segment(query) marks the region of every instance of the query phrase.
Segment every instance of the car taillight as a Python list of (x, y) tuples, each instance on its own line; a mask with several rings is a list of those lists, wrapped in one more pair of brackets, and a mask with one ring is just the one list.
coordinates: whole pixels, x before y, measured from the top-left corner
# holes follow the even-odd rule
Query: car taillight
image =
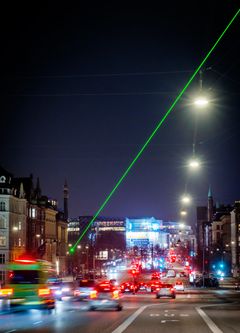
[(114, 299), (118, 299), (119, 297), (119, 291), (118, 290), (114, 290), (113, 293), (113, 297)]
[(4, 289), (0, 289), (0, 296), (7, 297), (5, 296), (9, 296), (13, 294), (13, 289), (11, 288), (2, 288)]
[(96, 290), (92, 290), (90, 293), (90, 298), (93, 299), (97, 297), (97, 291)]
[(160, 288), (156, 288), (157, 291), (161, 289)]
[(51, 294), (51, 290), (48, 288), (40, 288), (42, 289), (38, 289), (38, 295), (41, 296), (47, 296)]
[(169, 289), (172, 291), (170, 292), (174, 292), (174, 288)]

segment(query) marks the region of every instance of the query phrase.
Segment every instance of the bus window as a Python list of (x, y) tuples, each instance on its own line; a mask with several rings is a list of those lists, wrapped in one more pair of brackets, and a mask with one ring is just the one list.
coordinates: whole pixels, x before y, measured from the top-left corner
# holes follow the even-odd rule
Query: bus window
[(11, 271), (9, 275), (9, 283), (12, 284), (38, 284), (39, 282), (39, 271), (35, 270), (14, 270), (16, 271)]

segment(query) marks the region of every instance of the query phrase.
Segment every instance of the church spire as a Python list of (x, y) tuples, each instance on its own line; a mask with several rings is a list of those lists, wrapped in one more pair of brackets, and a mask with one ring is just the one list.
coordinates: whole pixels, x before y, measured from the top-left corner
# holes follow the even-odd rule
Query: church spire
[(63, 193), (64, 199), (64, 218), (66, 222), (68, 219), (68, 205), (69, 191), (67, 183), (67, 181), (65, 178), (64, 189)]
[(212, 191), (210, 186), (209, 185), (208, 196), (208, 222), (212, 222), (214, 210), (213, 203)]

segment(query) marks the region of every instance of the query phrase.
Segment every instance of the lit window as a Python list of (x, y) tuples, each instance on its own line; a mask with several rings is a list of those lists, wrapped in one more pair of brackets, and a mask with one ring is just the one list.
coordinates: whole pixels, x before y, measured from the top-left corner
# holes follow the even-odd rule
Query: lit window
[(18, 223), (18, 230), (21, 230), (22, 222), (20, 220)]
[(18, 246), (21, 247), (21, 238), (19, 238), (18, 241)]
[(0, 246), (6, 246), (6, 240), (7, 242), (6, 236), (0, 236)]
[(31, 210), (31, 216), (32, 218), (36, 218), (36, 210), (37, 209), (33, 208)]

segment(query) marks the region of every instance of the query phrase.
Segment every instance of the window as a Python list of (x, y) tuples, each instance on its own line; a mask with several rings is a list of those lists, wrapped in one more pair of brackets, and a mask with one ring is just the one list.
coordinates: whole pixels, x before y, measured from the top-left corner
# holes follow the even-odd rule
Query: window
[(20, 220), (18, 223), (18, 230), (21, 230), (22, 222)]
[(0, 229), (2, 229), (6, 228), (6, 223), (4, 217), (0, 216)]
[(0, 254), (0, 264), (5, 264), (5, 254), (1, 253)]
[(32, 218), (36, 218), (36, 210), (37, 209), (33, 208), (31, 210), (31, 216)]
[(217, 225), (217, 230), (220, 230), (220, 225)]
[(39, 271), (31, 270), (18, 270), (10, 272), (10, 276), (9, 279), (10, 284), (38, 284), (39, 282)]
[(0, 211), (5, 211), (6, 209), (6, 207), (5, 202), (1, 201), (3, 202), (0, 202)]
[(5, 183), (6, 181), (6, 177), (5, 176), (1, 176), (0, 179), (0, 183)]
[(21, 238), (19, 238), (18, 241), (18, 245), (20, 248), (22, 244), (21, 243)]
[(6, 246), (6, 236), (0, 236), (0, 246)]

